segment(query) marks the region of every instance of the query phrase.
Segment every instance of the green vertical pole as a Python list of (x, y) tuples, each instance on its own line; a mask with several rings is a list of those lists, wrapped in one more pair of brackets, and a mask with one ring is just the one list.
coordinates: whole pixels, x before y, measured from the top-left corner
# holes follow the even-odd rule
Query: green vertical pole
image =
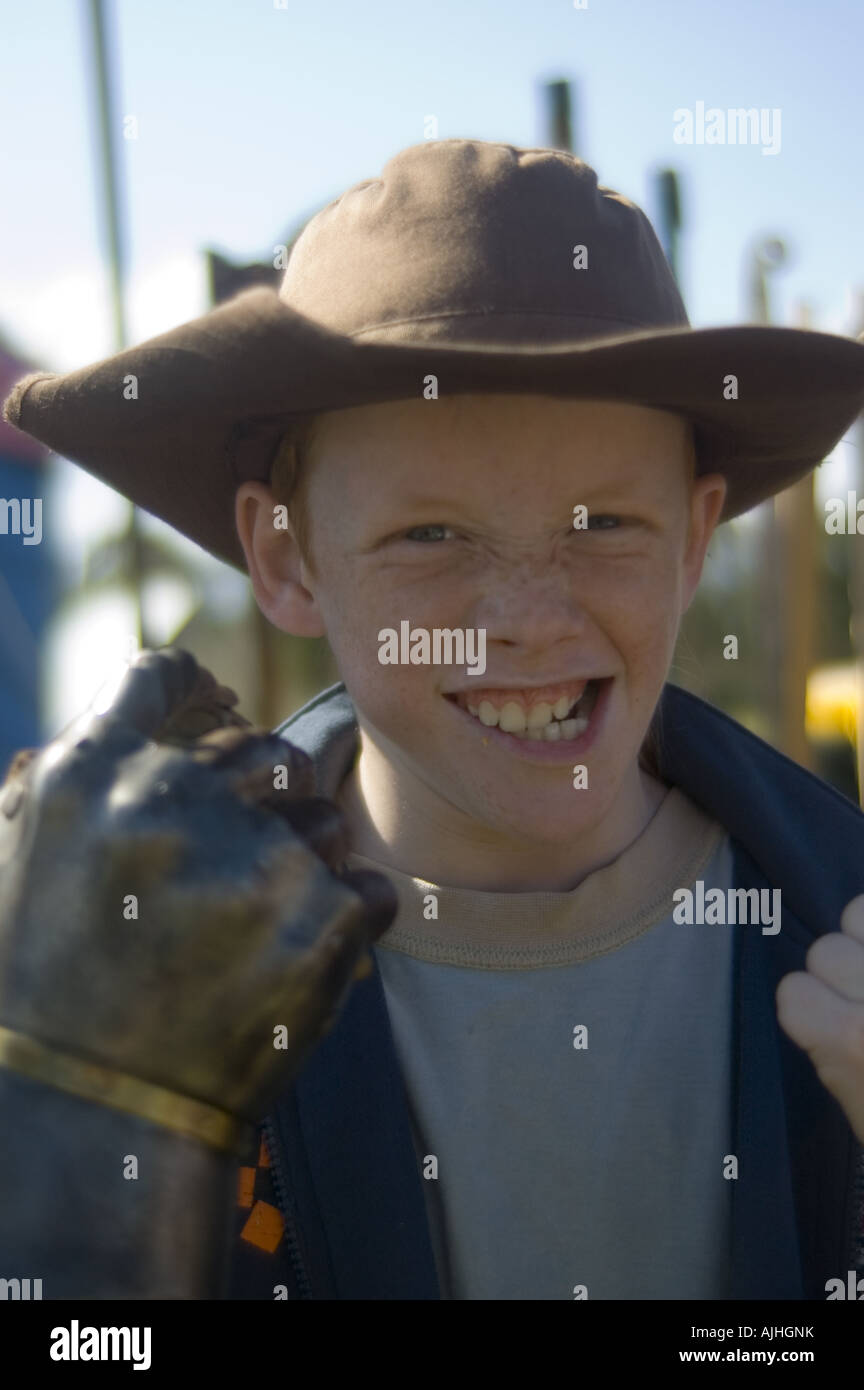
[(557, 80), (545, 84), (546, 117), (547, 127), (546, 143), (548, 147), (578, 153), (578, 145), (574, 133), (574, 125), (572, 84), (565, 80)]
[[(116, 147), (117, 125), (114, 107), (103, 0), (89, 0), (89, 24), (97, 110), (97, 139), (103, 199), (104, 224), (108, 244), (114, 348), (119, 353), (127, 344), (125, 309), (125, 290), (126, 268)], [(136, 507), (130, 502), (127, 525), (123, 539), (123, 567), (126, 583), (131, 593), (137, 640), (142, 647), (149, 645), (143, 606), (144, 561), (142, 540)]]

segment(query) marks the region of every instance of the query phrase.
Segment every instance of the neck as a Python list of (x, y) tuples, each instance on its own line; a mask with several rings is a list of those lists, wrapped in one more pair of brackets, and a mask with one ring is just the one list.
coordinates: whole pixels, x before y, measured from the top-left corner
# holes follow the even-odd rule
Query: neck
[(442, 886), (496, 892), (570, 891), (589, 874), (613, 861), (643, 833), (669, 788), (636, 766), (599, 824), (562, 843), (538, 842), (477, 824), (457, 814), (428, 787), (417, 787), (410, 798), (398, 783), (392, 763), (361, 734), (361, 753), (335, 798), (348, 819), (352, 850), (382, 866)]

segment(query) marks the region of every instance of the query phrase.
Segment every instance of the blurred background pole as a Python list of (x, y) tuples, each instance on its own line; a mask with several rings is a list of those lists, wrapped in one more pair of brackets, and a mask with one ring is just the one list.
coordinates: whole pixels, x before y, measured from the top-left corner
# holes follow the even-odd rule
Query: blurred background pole
[[(759, 542), (761, 558), (758, 593), (760, 619), (759, 652), (751, 654), (761, 665), (762, 708), (765, 712), (768, 726), (764, 732), (768, 740), (782, 747), (781, 692), (785, 667), (782, 612), (784, 605), (782, 578), (785, 567), (781, 554), (780, 537), (774, 498), (769, 498), (756, 509), (760, 524)], [(772, 321), (768, 279), (787, 259), (786, 245), (778, 237), (760, 241), (751, 251), (749, 266), (749, 317), (753, 323), (767, 325)]]
[[(850, 634), (857, 670), (856, 739), (856, 767), (859, 804), (864, 808), (864, 537), (858, 535), (850, 537), (852, 550), (850, 561), (849, 588), (850, 612)], [(857, 455), (852, 484), (859, 500), (864, 496), (864, 412), (857, 420)], [(864, 288), (857, 295), (855, 335), (864, 335)]]
[(662, 169), (656, 175), (660, 240), (680, 291), (680, 278), (679, 249), (682, 220), (680, 185), (677, 173), (672, 169)]
[[(96, 103), (97, 139), (105, 232), (109, 257), (111, 305), (115, 353), (121, 351), (127, 344), (125, 305), (126, 264), (116, 143), (118, 123), (114, 108), (108, 40), (103, 0), (89, 0), (89, 37)], [(128, 521), (121, 548), (124, 579), (131, 598), (135, 635), (140, 646), (149, 645), (143, 602), (144, 565), (142, 541), (137, 511), (133, 504), (129, 504)], [(130, 428), (134, 428), (133, 417), (134, 406), (130, 406)]]
[(770, 275), (786, 263), (788, 256), (786, 245), (781, 238), (767, 238), (757, 244), (752, 251), (750, 293), (750, 309), (752, 321), (758, 324), (770, 324), (772, 319), (768, 279)]
[[(806, 735), (806, 699), (808, 675), (814, 664), (816, 589), (818, 580), (814, 502), (814, 476), (812, 472), (775, 497), (775, 518), (778, 531), (778, 556), (780, 561), (781, 601), (779, 614), (783, 665), (780, 693), (780, 745), (784, 754), (814, 771), (812, 751)], [(809, 305), (801, 304), (796, 315), (796, 326), (806, 329), (812, 327)]]
[(579, 150), (578, 135), (573, 113), (573, 84), (566, 80), (558, 80), (545, 83), (545, 110), (546, 130), (545, 141), (548, 148), (559, 149), (578, 154)]

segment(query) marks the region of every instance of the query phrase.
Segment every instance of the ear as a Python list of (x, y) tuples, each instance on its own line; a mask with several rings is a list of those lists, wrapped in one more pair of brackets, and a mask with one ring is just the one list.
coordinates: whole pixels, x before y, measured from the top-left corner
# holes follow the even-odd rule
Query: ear
[(701, 475), (693, 481), (691, 495), (689, 536), (683, 562), (682, 612), (688, 608), (696, 591), (702, 572), (709, 541), (720, 519), (727, 492), (727, 481), (721, 473)]
[(309, 583), (309, 570), (300, 552), (295, 534), (289, 520), (286, 528), (281, 524), (277, 527), (277, 515), (280, 522), (285, 511), (277, 502), (270, 486), (259, 482), (246, 482), (238, 489), (235, 501), (235, 520), (256, 600), (263, 614), (277, 629), (299, 636), (317, 637), (325, 634), (325, 626)]

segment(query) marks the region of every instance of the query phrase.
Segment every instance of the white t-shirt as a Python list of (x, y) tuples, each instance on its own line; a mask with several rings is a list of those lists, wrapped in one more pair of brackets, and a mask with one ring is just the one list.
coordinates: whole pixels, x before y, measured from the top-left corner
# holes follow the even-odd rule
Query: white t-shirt
[(727, 1293), (732, 1176), (731, 1036), (732, 927), (673, 922), (673, 891), (702, 882), (725, 890), (732, 885), (732, 852), (724, 830), (673, 787), (639, 838), (621, 855), (568, 892), (495, 893), (431, 885), (352, 853), (348, 867), (375, 867), (389, 876), (399, 894), (399, 916), (374, 947), (408, 1095), (443, 1297), (459, 1299), (722, 1299)]

